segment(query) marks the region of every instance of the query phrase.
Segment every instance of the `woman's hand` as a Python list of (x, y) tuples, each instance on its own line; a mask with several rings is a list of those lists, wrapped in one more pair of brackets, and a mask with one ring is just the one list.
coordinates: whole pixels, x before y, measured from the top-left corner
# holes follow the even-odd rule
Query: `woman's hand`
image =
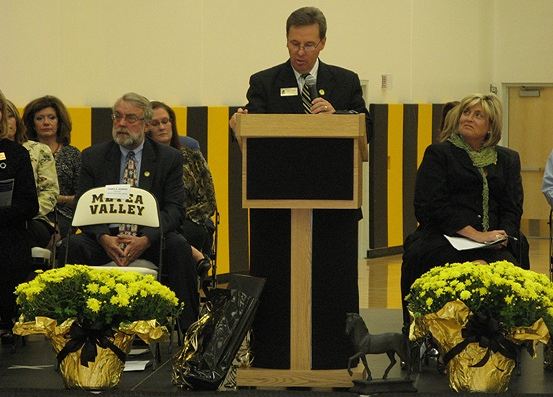
[(478, 234), (477, 238), (472, 238), (476, 241), (483, 243), (490, 243), (498, 240), (505, 239), (506, 242), (507, 237), (507, 233), (503, 230), (490, 230), (492, 231), (482, 232), (478, 232)]
[(508, 241), (507, 242), (508, 233), (504, 230), (494, 230), (483, 232), (479, 231), (475, 229), (471, 226), (467, 226), (457, 232), (460, 236), (466, 237), (477, 242), (484, 243), (490, 243), (498, 240), (505, 239), (500, 245), (502, 246), (506, 246)]

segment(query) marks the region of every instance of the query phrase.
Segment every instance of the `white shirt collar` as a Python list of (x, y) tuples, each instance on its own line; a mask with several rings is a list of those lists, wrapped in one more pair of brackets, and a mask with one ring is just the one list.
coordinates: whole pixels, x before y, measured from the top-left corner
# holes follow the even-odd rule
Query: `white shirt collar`
[[(299, 86), (300, 90), (303, 88), (304, 80), (305, 80), (299, 72), (298, 72), (292, 67), (295, 76)], [(317, 76), (319, 64), (319, 60), (318, 57), (313, 67), (309, 73), (315, 77), (317, 80)]]

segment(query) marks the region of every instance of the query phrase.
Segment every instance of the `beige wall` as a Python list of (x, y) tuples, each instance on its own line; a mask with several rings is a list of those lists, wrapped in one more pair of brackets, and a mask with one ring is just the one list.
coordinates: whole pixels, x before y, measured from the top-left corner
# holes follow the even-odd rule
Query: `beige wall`
[[(116, 96), (131, 89), (173, 104), (194, 105), (232, 105), (244, 103), (249, 74), (286, 60), (284, 22), (290, 11), (307, 3), (289, 0), (269, 1), (249, 0), (51, 0), (0, 0), (0, 35), (1, 39), (0, 86), (7, 96), (21, 106), (34, 97), (49, 93), (59, 96), (68, 105), (106, 106), (111, 104)], [(474, 91), (487, 91), (489, 83), (530, 81), (553, 82), (553, 23), (553, 1), (548, 0), (348, 0), (311, 1), (325, 12), (329, 25), (327, 45), (320, 57), (325, 61), (358, 71), (361, 79), (368, 80), (368, 102), (436, 102), (457, 98)], [(380, 77), (384, 72), (392, 75), (393, 87), (385, 92), (380, 87)]]
[(494, 79), (498, 84), (517, 83), (553, 83), (553, 22), (553, 0), (529, 0), (522, 2), (518, 0), (496, 0), (494, 11), (496, 18), (494, 38), (495, 43), (493, 61), (494, 61), (493, 70)]

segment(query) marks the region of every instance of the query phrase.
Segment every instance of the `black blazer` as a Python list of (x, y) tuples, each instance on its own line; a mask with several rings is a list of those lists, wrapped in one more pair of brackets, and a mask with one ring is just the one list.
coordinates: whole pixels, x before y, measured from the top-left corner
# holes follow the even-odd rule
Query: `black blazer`
[[(0, 139), (0, 181), (14, 179), (14, 184), (12, 196), (12, 205), (7, 207), (0, 207), (0, 236), (10, 236), (12, 228), (24, 230), (26, 227), (26, 222), (32, 219), (38, 212), (38, 203), (36, 187), (33, 171), (28, 151), (21, 145), (7, 139)], [(7, 240), (6, 244), (11, 244)]]
[[(482, 231), (482, 177), (465, 151), (448, 142), (432, 144), (426, 149), (423, 160), (417, 173), (415, 193), (415, 213), (421, 229), (442, 234), (454, 235), (457, 230), (469, 225), (478, 230)], [(502, 229), (513, 236), (518, 234), (522, 214), (523, 196), (520, 168), (520, 159), (518, 153), (505, 147), (497, 146), (497, 163), (486, 167), (489, 190), (489, 230)]]
[[(250, 77), (249, 88), (247, 92), (248, 103), (245, 108), (251, 113), (262, 113), (291, 114), (304, 113), (297, 81), (292, 68), (290, 61), (281, 64), (254, 74)], [(369, 142), (372, 137), (372, 123), (364, 101), (361, 87), (358, 75), (352, 71), (336, 66), (328, 65), (319, 60), (317, 80), (317, 90), (322, 97), (332, 104), (337, 111), (353, 111), (366, 114), (367, 137)], [(281, 88), (298, 88), (298, 95), (290, 96), (281, 96)]]
[[(146, 137), (142, 156), (140, 170), (139, 187), (148, 191), (156, 197), (159, 206), (163, 231), (168, 232), (175, 231), (180, 224), (183, 217), (184, 204), (183, 163), (183, 158), (179, 151), (169, 146), (159, 144)], [(110, 184), (119, 184), (120, 178), (121, 150), (114, 140), (89, 147), (82, 152), (82, 164), (79, 185), (77, 195), (79, 196), (89, 189)], [(109, 234), (109, 224), (85, 227), (85, 232), (92, 235), (97, 239), (103, 234)], [(141, 227), (138, 235), (146, 235), (152, 243), (159, 240), (158, 232), (155, 228)]]
[(15, 314), (15, 298), (13, 291), (16, 285), (24, 281), (32, 270), (31, 252), (26, 224), (37, 214), (39, 208), (33, 171), (28, 151), (21, 145), (6, 139), (0, 139), (0, 181), (14, 178), (14, 186), (12, 196), (12, 206), (0, 207), (0, 315), (6, 316), (6, 320)]

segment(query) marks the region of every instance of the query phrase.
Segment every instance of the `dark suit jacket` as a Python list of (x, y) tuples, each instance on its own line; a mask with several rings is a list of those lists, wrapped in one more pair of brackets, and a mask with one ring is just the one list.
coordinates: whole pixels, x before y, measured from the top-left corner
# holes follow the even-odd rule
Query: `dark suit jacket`
[[(280, 90), (284, 88), (299, 87), (290, 62), (281, 64), (254, 74), (250, 78), (250, 84), (247, 94), (248, 103), (245, 108), (251, 113), (288, 114), (304, 113), (300, 94), (298, 88), (298, 95), (292, 96), (282, 96)], [(332, 104), (337, 111), (353, 111), (366, 114), (367, 137), (369, 142), (372, 136), (372, 124), (364, 100), (358, 75), (351, 71), (319, 61), (317, 80), (317, 90), (323, 98)]]
[[(182, 174), (182, 169), (183, 158), (179, 151), (169, 146), (159, 144), (146, 137), (142, 156), (140, 170), (139, 187), (148, 191), (156, 197), (159, 206), (162, 226), (165, 233), (175, 231), (180, 224), (183, 217), (184, 189)], [(113, 141), (98, 144), (86, 149), (82, 153), (82, 165), (78, 192), (78, 196), (91, 188), (103, 186), (109, 184), (118, 184), (120, 180), (120, 170), (121, 152), (118, 144)], [(85, 232), (92, 235), (97, 239), (103, 234), (109, 234), (109, 225), (96, 225), (85, 228)], [(152, 243), (159, 241), (159, 232), (154, 228), (143, 227), (138, 230), (139, 235), (146, 235)]]
[[(38, 212), (38, 204), (36, 186), (32, 167), (28, 151), (21, 145), (7, 139), (0, 139), (0, 181), (14, 178), (14, 183), (12, 197), (12, 206), (0, 207), (0, 236), (10, 237), (13, 228), (21, 230), (25, 229), (27, 221), (31, 220)], [(6, 246), (10, 245), (9, 238), (6, 242)]]
[[(417, 175), (415, 193), (415, 212), (419, 225), (416, 231), (407, 237), (404, 244), (403, 269), (414, 272), (411, 282), (430, 267), (450, 262), (490, 258), (494, 260), (506, 259), (513, 261), (507, 253), (503, 255), (503, 250), (487, 250), (455, 251), (443, 235), (455, 235), (457, 231), (469, 225), (482, 232), (482, 225), (482, 178), (465, 151), (448, 142), (430, 145), (427, 149)], [(512, 236), (523, 237), (519, 233), (520, 221), (522, 214), (523, 194), (520, 170), (520, 159), (518, 153), (505, 147), (497, 146), (497, 163), (485, 167), (489, 189), (489, 230), (502, 229)], [(514, 258), (526, 266), (526, 254), (516, 242), (509, 240), (508, 249)]]
[[(482, 230), (482, 178), (465, 151), (447, 142), (430, 145), (427, 149), (417, 174), (415, 194), (415, 213), (421, 229), (431, 229), (441, 234), (453, 235), (457, 230), (469, 225), (478, 230)], [(497, 146), (497, 164), (486, 167), (489, 190), (489, 230), (503, 229), (514, 236), (519, 230), (522, 213), (523, 195), (520, 170), (520, 159), (518, 153), (505, 147)]]

